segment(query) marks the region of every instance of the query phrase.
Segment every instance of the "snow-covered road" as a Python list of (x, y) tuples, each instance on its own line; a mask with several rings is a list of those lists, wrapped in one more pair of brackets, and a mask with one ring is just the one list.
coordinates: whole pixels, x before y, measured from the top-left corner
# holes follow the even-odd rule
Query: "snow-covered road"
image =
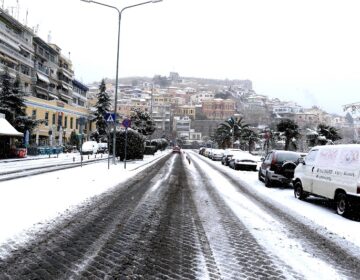
[[(193, 275), (202, 279), (238, 279), (263, 275), (291, 279), (355, 279), (360, 272), (360, 251), (359, 222), (339, 217), (327, 203), (319, 203), (320, 199), (309, 199), (305, 202), (294, 198), (292, 189), (279, 187), (267, 188), (257, 178), (257, 173), (249, 171), (236, 171), (199, 155), (194, 151), (186, 151), (186, 155), (171, 155), (168, 160), (158, 164), (156, 159), (168, 154), (168, 152), (145, 158), (142, 162), (128, 162), (126, 171), (121, 164), (107, 168), (107, 162), (0, 183), (0, 259), (5, 257), (35, 236), (37, 231), (50, 232), (52, 227), (62, 220), (72, 219), (71, 224), (76, 227), (78, 223), (70, 217), (77, 213), (83, 213), (83, 220), (78, 224), (85, 223), (88, 208), (105, 213), (101, 204), (93, 205), (92, 201), (108, 192), (120, 193), (114, 205), (109, 208), (116, 213), (124, 212), (115, 228), (113, 224), (106, 225), (104, 229), (109, 226), (119, 234), (137, 229), (150, 237), (130, 234), (130, 240), (122, 240), (137, 261), (143, 258), (162, 269), (172, 264), (176, 267), (170, 273)], [(101, 247), (106, 245), (109, 234), (106, 230), (87, 246), (93, 246), (93, 260), (101, 253)], [(140, 172), (152, 164), (157, 164), (149, 174)], [(85, 273), (89, 262), (80, 258)], [(46, 241), (50, 244), (59, 242), (53, 233), (53, 238)], [(91, 230), (94, 225), (91, 221), (84, 229)], [(155, 252), (156, 257), (148, 259), (147, 254)], [(134, 181), (137, 191), (126, 182)], [(186, 269), (187, 262), (191, 260), (192, 269)], [(70, 234), (70, 229), (64, 228), (65, 235)], [(137, 270), (144, 274), (144, 267)], [(107, 260), (101, 259), (111, 267)]]

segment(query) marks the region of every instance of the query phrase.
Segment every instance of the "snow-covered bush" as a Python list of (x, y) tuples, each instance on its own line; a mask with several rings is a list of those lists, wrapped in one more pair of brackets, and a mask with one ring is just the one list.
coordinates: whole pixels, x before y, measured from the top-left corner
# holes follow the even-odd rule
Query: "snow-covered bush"
[[(127, 153), (126, 158), (127, 160), (132, 159), (143, 159), (144, 153), (144, 137), (139, 133), (131, 129), (127, 129)], [(123, 161), (125, 157), (125, 129), (116, 132), (116, 157), (120, 157), (120, 160)], [(112, 144), (111, 142), (110, 151), (112, 151)]]
[(159, 138), (161, 139), (155, 139), (151, 140), (151, 146), (155, 146), (156, 147), (156, 151), (159, 150), (163, 150), (161, 151), (165, 150), (168, 145), (168, 141), (164, 138)]

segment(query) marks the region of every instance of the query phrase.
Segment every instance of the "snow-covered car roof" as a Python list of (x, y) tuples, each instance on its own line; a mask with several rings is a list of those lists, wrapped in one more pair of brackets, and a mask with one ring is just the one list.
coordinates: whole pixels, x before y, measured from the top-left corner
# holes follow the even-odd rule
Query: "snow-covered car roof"
[(239, 160), (248, 160), (255, 161), (255, 162), (259, 161), (259, 158), (247, 152), (243, 151), (234, 151), (232, 158), (232, 159)]

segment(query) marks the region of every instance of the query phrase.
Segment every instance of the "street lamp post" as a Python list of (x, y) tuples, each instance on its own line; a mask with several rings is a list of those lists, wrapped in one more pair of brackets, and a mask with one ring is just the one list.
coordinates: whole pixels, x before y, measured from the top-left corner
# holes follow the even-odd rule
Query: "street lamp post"
[(114, 124), (113, 145), (113, 164), (116, 164), (115, 160), (116, 144), (116, 122), (117, 108), (118, 88), (118, 74), (119, 58), (120, 36), (120, 32), (121, 20), (122, 12), (127, 9), (143, 5), (151, 3), (155, 3), (162, 2), (162, 0), (154, 0), (143, 2), (137, 4), (131, 5), (125, 7), (120, 10), (117, 7), (109, 5), (95, 1), (89, 0), (81, 0), (81, 1), (89, 3), (93, 3), (107, 7), (114, 9), (118, 12), (118, 25), (117, 46), (117, 50), (116, 69), (116, 73), (115, 90), (114, 111)]

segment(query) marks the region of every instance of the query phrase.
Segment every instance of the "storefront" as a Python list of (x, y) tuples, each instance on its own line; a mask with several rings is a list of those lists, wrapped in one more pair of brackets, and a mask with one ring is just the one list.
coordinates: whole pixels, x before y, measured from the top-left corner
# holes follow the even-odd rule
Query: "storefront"
[(26, 155), (26, 148), (22, 148), (20, 145), (23, 141), (22, 142), (23, 133), (17, 131), (5, 118), (3, 114), (0, 114), (0, 158), (19, 157), (25, 157)]

